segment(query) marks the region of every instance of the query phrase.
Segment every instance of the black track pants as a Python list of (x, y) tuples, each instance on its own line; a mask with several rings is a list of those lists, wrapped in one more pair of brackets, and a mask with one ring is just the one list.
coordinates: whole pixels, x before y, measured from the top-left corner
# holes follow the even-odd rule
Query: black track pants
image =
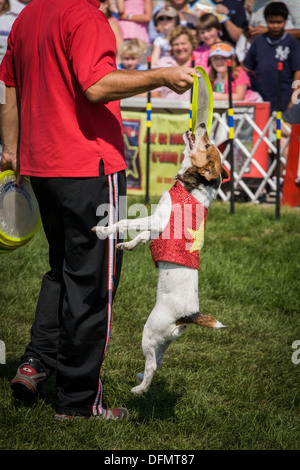
[(31, 178), (32, 186), (39, 203), (44, 228), (49, 244), (49, 259), (51, 270), (43, 277), (41, 289), (31, 333), (31, 342), (27, 347), (22, 360), (30, 356), (40, 359), (48, 375), (56, 370), (58, 399), (57, 413), (79, 413), (84, 415), (101, 414), (103, 392), (100, 377), (100, 370), (110, 338), (112, 322), (112, 302), (119, 281), (122, 259), (122, 252), (116, 250), (117, 238), (113, 236), (101, 241), (91, 229), (102, 217), (96, 215), (97, 210), (111, 224), (119, 218), (119, 196), (125, 196), (126, 189), (125, 172), (104, 176), (102, 163), (99, 177), (91, 178)]

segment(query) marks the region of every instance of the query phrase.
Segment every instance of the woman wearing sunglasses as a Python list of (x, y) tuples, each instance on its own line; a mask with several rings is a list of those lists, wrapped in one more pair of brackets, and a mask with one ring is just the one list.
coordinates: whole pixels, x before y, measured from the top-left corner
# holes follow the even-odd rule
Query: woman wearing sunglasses
[(170, 41), (171, 33), (179, 23), (179, 17), (177, 12), (174, 8), (169, 6), (165, 6), (158, 11), (154, 16), (154, 22), (155, 28), (159, 35), (155, 39), (153, 43), (153, 47), (152, 54), (151, 58), (152, 66), (155, 66), (158, 60), (163, 57), (170, 55), (171, 48)]

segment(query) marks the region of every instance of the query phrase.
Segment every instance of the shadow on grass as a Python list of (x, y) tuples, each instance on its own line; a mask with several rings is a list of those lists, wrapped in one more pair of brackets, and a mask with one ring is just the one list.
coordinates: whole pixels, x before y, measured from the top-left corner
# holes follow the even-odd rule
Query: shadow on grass
[(136, 421), (145, 422), (153, 421), (157, 419), (162, 420), (167, 420), (175, 417), (175, 410), (177, 403), (181, 398), (181, 394), (169, 391), (163, 381), (156, 381), (151, 384), (151, 387), (145, 395), (137, 396), (132, 395), (132, 397), (127, 400), (126, 405), (128, 409), (137, 414)]

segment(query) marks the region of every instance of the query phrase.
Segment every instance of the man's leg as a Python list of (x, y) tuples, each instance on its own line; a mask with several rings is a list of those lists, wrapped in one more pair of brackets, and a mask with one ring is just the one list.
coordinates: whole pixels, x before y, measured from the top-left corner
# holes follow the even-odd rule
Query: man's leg
[(125, 173), (106, 176), (102, 175), (97, 179), (68, 180), (64, 182), (64, 188), (60, 185), (56, 189), (64, 206), (65, 240), (65, 258), (63, 268), (63, 278), (66, 291), (62, 307), (60, 338), (57, 359), (57, 379), (58, 401), (57, 412), (63, 414), (102, 415), (102, 385), (100, 377), (100, 370), (110, 338), (112, 323), (112, 303), (119, 280), (122, 260), (122, 253), (116, 250), (117, 237), (113, 236), (100, 241), (91, 229), (100, 219), (95, 217), (98, 206), (104, 205), (108, 212), (108, 223), (114, 223), (119, 217), (118, 200), (119, 196), (125, 195)]
[[(46, 185), (48, 189), (42, 191), (56, 206), (56, 221), (50, 221), (45, 216), (43, 222), (49, 242), (50, 261), (55, 267), (44, 278), (32, 331), (31, 342), (26, 349), (24, 358), (32, 356), (39, 359), (48, 374), (57, 366), (58, 412), (64, 414), (78, 413), (85, 415), (97, 415), (102, 413), (102, 384), (100, 378), (100, 371), (110, 337), (112, 317), (112, 301), (119, 280), (122, 254), (116, 251), (116, 239), (99, 240), (91, 229), (100, 220), (96, 216), (97, 207), (102, 204), (110, 204), (110, 224), (118, 218), (117, 196), (125, 195), (125, 177), (124, 172), (114, 175), (104, 176), (103, 170), (98, 178), (73, 178), (33, 179), (33, 186)], [(42, 198), (41, 194), (37, 190), (37, 197)]]

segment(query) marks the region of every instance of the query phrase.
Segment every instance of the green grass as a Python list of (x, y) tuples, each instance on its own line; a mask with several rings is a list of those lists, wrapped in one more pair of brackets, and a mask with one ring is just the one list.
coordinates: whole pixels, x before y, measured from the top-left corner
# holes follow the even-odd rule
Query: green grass
[(157, 276), (157, 271), (152, 262), (148, 245), (140, 247), (132, 253), (125, 253), (122, 275), (114, 306), (114, 320), (111, 340), (103, 368), (103, 378), (105, 394), (110, 406), (125, 406), (131, 411), (131, 420), (122, 423), (81, 421), (58, 423), (54, 421), (55, 403), (55, 388), (54, 377), (48, 384), (48, 400), (30, 407), (11, 398), (10, 383), (29, 337), (42, 274), (47, 270), (47, 247), (41, 230), (28, 245), (8, 255), (1, 255), (0, 288), (1, 295), (0, 328), (0, 339), (6, 343), (6, 364), (0, 365), (0, 449), (7, 450), (166, 450), (300, 450), (300, 394), (299, 383), (300, 365), (292, 362), (293, 342), (300, 339), (300, 256), (300, 210), (282, 208), (280, 221), (276, 220), (274, 207), (256, 207), (245, 204), (236, 204), (235, 214), (231, 216), (228, 204), (214, 202), (209, 210), (199, 272), (199, 293), (202, 312), (215, 315), (228, 328), (219, 330), (202, 329), (192, 325), (181, 338), (168, 349), (162, 368), (157, 373), (147, 394), (141, 397), (134, 397), (129, 391), (136, 383), (136, 373), (143, 370), (144, 362), (141, 347), (143, 325), (155, 301)]

